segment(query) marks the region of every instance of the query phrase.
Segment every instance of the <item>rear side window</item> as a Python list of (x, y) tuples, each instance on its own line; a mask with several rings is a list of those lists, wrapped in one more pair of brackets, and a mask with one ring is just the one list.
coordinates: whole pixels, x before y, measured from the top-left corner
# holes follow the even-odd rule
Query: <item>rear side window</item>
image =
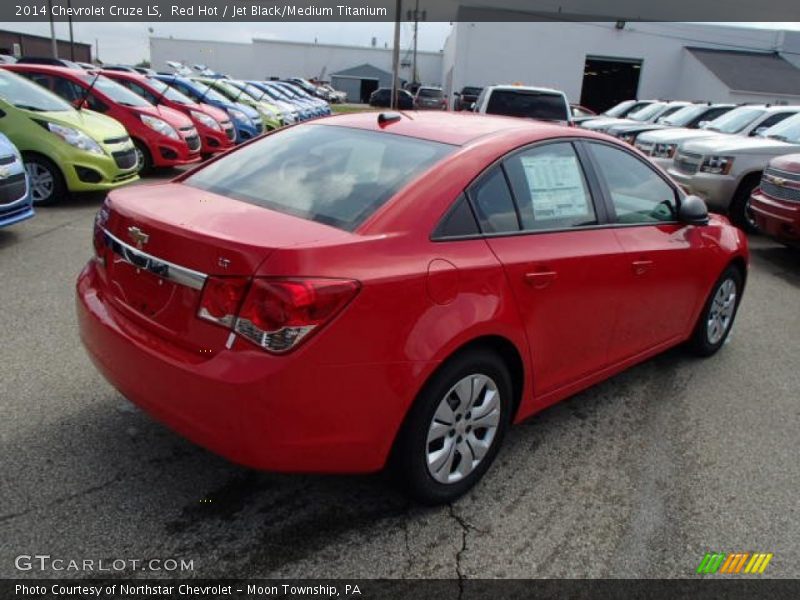
[(433, 239), (439, 239), (475, 235), (479, 233), (479, 228), (465, 195), (462, 193), (440, 222), (433, 234)]
[(276, 132), (227, 155), (195, 173), (183, 181), (187, 185), (263, 207), (352, 231), (387, 201), (404, 185), (456, 149), (451, 145), (392, 134), (337, 126), (308, 125)]
[(468, 192), (481, 228), (484, 233), (499, 233), (519, 231), (519, 223), (513, 199), (504, 174), (500, 167), (494, 167), (477, 182)]
[(505, 164), (519, 207), (523, 230), (557, 229), (592, 225), (598, 223), (591, 196), (580, 163), (571, 143), (552, 143), (526, 150), (509, 158)]
[(567, 121), (569, 117), (563, 95), (524, 90), (492, 90), (485, 113), (492, 114), (548, 120)]

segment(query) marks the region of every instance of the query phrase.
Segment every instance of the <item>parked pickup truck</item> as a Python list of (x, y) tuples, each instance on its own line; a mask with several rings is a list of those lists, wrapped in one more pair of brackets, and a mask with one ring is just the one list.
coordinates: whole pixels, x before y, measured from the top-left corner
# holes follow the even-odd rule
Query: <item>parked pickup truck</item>
[(669, 170), (670, 175), (687, 190), (704, 198), (711, 209), (728, 214), (734, 223), (745, 230), (756, 231), (758, 225), (749, 204), (751, 194), (761, 180), (764, 171), (771, 159), (783, 155), (800, 152), (800, 115), (796, 115), (772, 127), (758, 137), (722, 136), (685, 142), (678, 147), (673, 165)]

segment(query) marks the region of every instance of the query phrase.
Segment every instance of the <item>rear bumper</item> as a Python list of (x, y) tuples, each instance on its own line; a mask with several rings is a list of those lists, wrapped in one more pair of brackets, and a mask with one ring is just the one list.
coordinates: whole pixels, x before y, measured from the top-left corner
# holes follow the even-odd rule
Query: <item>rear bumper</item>
[(150, 415), (193, 442), (238, 463), (260, 469), (290, 472), (371, 472), (382, 468), (410, 401), (414, 378), (428, 363), (325, 365), (314, 356), (313, 343), (287, 356), (271, 356), (238, 338), (230, 349), (219, 349), (216, 353), (191, 355), (130, 320), (104, 300), (95, 263), (91, 260), (79, 277), (77, 287), (77, 313), (81, 339), (95, 365), (111, 384)]
[(782, 242), (800, 248), (800, 203), (782, 201), (771, 198), (765, 195), (757, 188), (751, 196), (750, 205), (759, 228), (760, 232)]

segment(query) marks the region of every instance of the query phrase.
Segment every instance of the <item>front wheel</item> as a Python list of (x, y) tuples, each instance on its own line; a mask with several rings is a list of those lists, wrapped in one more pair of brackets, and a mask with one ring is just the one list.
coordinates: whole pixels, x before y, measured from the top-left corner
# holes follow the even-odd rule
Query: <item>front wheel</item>
[(717, 352), (724, 343), (730, 333), (737, 311), (743, 287), (743, 277), (741, 272), (738, 268), (730, 266), (723, 273), (717, 281), (710, 294), (701, 314), (690, 342), (690, 347), (698, 356), (709, 356)]
[(741, 229), (748, 233), (754, 233), (758, 232), (758, 225), (753, 211), (750, 205), (750, 197), (753, 191), (758, 186), (758, 180), (754, 179), (743, 183), (735, 193), (732, 199), (729, 211), (729, 215), (732, 222)]
[(437, 504), (450, 502), (462, 495), (480, 480), (495, 458), (510, 422), (513, 403), (511, 378), (507, 367), (500, 357), (488, 350), (470, 350), (454, 358), (435, 374), (419, 395), (400, 433), (393, 457), (397, 473), (412, 496), (425, 504)]
[(64, 199), (67, 195), (67, 189), (61, 172), (57, 165), (45, 157), (37, 155), (25, 155), (23, 160), (29, 181), (31, 197), (34, 204), (38, 206), (52, 205)]

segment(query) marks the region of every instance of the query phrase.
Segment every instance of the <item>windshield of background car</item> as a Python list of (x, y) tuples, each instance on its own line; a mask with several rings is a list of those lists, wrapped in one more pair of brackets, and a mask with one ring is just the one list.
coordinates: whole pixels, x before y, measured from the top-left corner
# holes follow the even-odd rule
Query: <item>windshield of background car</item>
[(524, 90), (495, 90), (490, 94), (486, 112), (492, 114), (548, 120), (563, 121), (568, 121), (570, 117), (566, 103), (562, 95)]
[(280, 212), (351, 231), (356, 228), (386, 202), (405, 184), (455, 150), (456, 146), (404, 136), (337, 126), (309, 125), (279, 131), (229, 154), (199, 170), (184, 181), (186, 185)]
[(0, 97), (16, 107), (28, 110), (46, 112), (66, 111), (75, 110), (72, 106), (54, 94), (44, 88), (8, 71), (0, 70)]
[(652, 103), (635, 112), (630, 114), (626, 118), (641, 122), (646, 121), (663, 111), (663, 110), (666, 105), (663, 103)]
[(702, 106), (688, 105), (677, 110), (673, 113), (667, 116), (662, 116), (658, 122), (667, 125), (679, 127), (689, 124), (693, 120), (707, 110), (708, 106)]
[(438, 89), (428, 88), (420, 88), (417, 94), (421, 97), (432, 98), (442, 98), (443, 94), (442, 90)]
[(721, 116), (709, 123), (706, 129), (719, 132), (731, 134), (737, 133), (741, 131), (759, 117), (765, 113), (764, 109), (757, 108), (739, 107)]
[(623, 113), (636, 103), (632, 100), (627, 101), (623, 101), (607, 110), (603, 112), (603, 116), (611, 117), (615, 118), (621, 116)]
[(478, 87), (465, 87), (462, 91), (462, 95), (477, 96), (482, 90), (482, 88)]
[(800, 143), (800, 114), (786, 119), (766, 130), (763, 135), (765, 137), (796, 144)]
[(116, 82), (103, 75), (97, 76), (83, 71), (75, 74), (79, 78), (87, 84), (92, 85), (92, 89), (97, 90), (115, 102), (126, 106), (143, 107), (153, 106), (150, 102)]
[(195, 104), (193, 100), (176, 89), (157, 79), (150, 77), (148, 79), (148, 84), (160, 94), (162, 94), (165, 98), (180, 104), (187, 105)]
[(200, 94), (198, 98), (202, 98), (204, 101), (209, 100), (215, 102), (227, 104), (229, 101), (226, 97), (216, 91), (212, 88), (206, 84), (198, 82), (195, 83)]

